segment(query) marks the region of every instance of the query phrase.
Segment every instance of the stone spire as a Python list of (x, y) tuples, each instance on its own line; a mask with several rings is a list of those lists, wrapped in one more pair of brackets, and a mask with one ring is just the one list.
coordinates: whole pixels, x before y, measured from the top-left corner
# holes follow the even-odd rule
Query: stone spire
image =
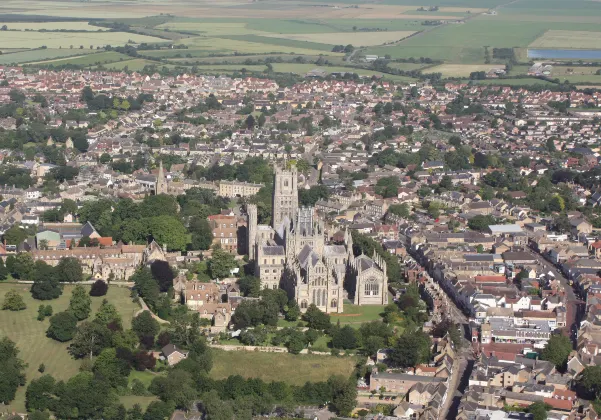
[(159, 167), (159, 172), (157, 178), (155, 189), (155, 195), (163, 194), (167, 194), (167, 186), (164, 173), (162, 161), (161, 159)]

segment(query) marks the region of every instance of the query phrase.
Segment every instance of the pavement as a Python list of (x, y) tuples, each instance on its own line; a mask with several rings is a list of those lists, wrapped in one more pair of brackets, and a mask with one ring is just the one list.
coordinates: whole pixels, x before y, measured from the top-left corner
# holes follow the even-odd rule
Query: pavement
[(525, 250), (537, 259), (537, 264), (541, 267), (540, 271), (546, 273), (551, 272), (564, 288), (566, 299), (566, 333), (570, 336), (575, 346), (576, 342), (576, 335), (572, 332), (577, 331), (579, 318), (582, 310), (584, 306), (584, 302), (581, 301), (574, 291), (573, 288), (563, 274), (550, 262), (546, 260), (543, 256), (531, 249)]

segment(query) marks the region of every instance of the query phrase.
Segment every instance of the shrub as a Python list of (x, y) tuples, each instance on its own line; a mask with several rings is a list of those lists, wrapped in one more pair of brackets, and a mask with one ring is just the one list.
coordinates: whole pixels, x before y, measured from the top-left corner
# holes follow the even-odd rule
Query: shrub
[(96, 280), (98, 281), (94, 282), (91, 288), (90, 292), (90, 296), (95, 296), (97, 296), (95, 297), (107, 295), (106, 294), (108, 290), (108, 284), (102, 280)]

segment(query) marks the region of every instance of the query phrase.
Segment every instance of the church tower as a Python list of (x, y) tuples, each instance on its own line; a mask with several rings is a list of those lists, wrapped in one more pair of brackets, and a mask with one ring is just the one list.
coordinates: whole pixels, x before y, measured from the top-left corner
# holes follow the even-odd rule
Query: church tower
[(277, 230), (287, 218), (289, 222), (295, 221), (297, 215), (298, 203), (298, 177), (296, 165), (292, 165), (290, 170), (284, 170), (276, 167), (274, 186), (273, 203), (273, 220), (272, 226)]
[(247, 248), (250, 261), (256, 259), (256, 240), (257, 232), (258, 214), (258, 210), (256, 205), (252, 204), (247, 204), (246, 208), (248, 217), (247, 229), (248, 241)]
[(168, 191), (165, 177), (163, 168), (162, 159), (160, 162), (159, 171), (155, 187), (155, 195), (163, 194), (167, 194)]

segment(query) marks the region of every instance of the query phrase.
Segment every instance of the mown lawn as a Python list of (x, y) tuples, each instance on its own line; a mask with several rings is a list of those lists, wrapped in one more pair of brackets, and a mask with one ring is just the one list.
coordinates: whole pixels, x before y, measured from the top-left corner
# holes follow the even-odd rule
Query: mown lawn
[(354, 368), (354, 358), (311, 355), (294, 355), (287, 353), (271, 353), (236, 351), (227, 352), (213, 348), (213, 367), (211, 371), (211, 376), (217, 379), (224, 379), (231, 375), (240, 375), (247, 378), (260, 378), (265, 381), (284, 381), (293, 385), (302, 385), (308, 381), (325, 381), (332, 375), (340, 375), (349, 376)]
[[(63, 293), (58, 299), (43, 302), (34, 300), (29, 292), (30, 286), (21, 284), (0, 284), (0, 305), (4, 299), (4, 295), (8, 290), (15, 289), (20, 292), (27, 306), (25, 310), (17, 312), (5, 311), (0, 311), (0, 336), (7, 336), (16, 343), (20, 351), (19, 355), (28, 365), (26, 372), (27, 382), (43, 375), (37, 371), (39, 366), (42, 362), (45, 366), (45, 374), (49, 374), (60, 380), (65, 380), (78, 373), (80, 362), (72, 358), (67, 351), (68, 343), (60, 343), (45, 336), (49, 323), (48, 319), (41, 322), (37, 320), (37, 311), (40, 304), (51, 305), (55, 313), (66, 310), (68, 306), (73, 286), (65, 286)], [(104, 297), (92, 297), (92, 314), (96, 312), (104, 298), (114, 304), (122, 316), (124, 328), (130, 328), (133, 316), (139, 310), (139, 306), (131, 301), (129, 288), (109, 287), (108, 294)], [(17, 395), (10, 408), (19, 412), (24, 412), (25, 392), (27, 386), (18, 388)]]
[(343, 325), (347, 324), (359, 327), (361, 323), (377, 320), (382, 320), (381, 314), (383, 312), (386, 305), (368, 305), (358, 306), (345, 302), (343, 308), (343, 313), (339, 314), (331, 314), (331, 319), (332, 323), (340, 322)]

